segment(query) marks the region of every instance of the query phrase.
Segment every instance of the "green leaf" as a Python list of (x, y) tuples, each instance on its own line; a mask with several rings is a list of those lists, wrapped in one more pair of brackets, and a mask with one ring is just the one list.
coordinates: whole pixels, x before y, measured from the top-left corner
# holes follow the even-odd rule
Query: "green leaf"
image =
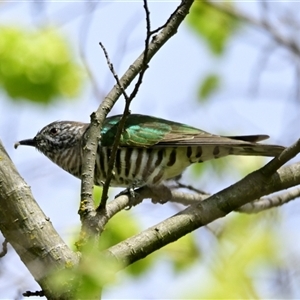
[(113, 284), (115, 281), (115, 274), (122, 267), (121, 262), (117, 262), (116, 260), (101, 253), (92, 241), (91, 241), (83, 246), (80, 256), (80, 263), (75, 267), (71, 265), (66, 265), (66, 268), (61, 270), (55, 270), (50, 274), (49, 283), (52, 289), (61, 295), (62, 295), (71, 288), (76, 290), (76, 294), (73, 299), (99, 299), (101, 289), (108, 284)]
[(200, 99), (203, 100), (207, 99), (209, 97), (215, 92), (217, 91), (220, 85), (220, 79), (218, 75), (214, 74), (211, 74), (207, 76), (202, 83), (199, 88), (198, 94)]
[(99, 186), (94, 186), (93, 192), (93, 196), (94, 202), (95, 207), (98, 207), (100, 203), (102, 195), (103, 189), (102, 185), (101, 187)]
[(37, 31), (6, 27), (0, 29), (0, 85), (10, 97), (17, 101), (24, 99), (42, 104), (47, 104), (53, 101), (59, 97), (73, 97), (77, 95), (80, 89), (83, 75), (82, 69), (75, 63), (65, 39), (52, 29), (42, 29)]
[[(100, 249), (106, 249), (140, 232), (140, 225), (134, 217), (129, 211), (122, 211), (112, 218), (108, 223), (104, 231), (101, 236), (100, 243)], [(153, 257), (155, 256), (151, 255), (146, 258), (135, 263), (126, 268), (126, 272), (130, 275), (136, 277), (141, 275), (145, 272), (151, 267), (154, 262)]]
[[(110, 220), (106, 226), (105, 231), (102, 233), (100, 241), (99, 249), (102, 250), (106, 249), (140, 232), (140, 226), (136, 218), (132, 215), (130, 211), (121, 211)], [(143, 275), (154, 263), (154, 254), (153, 254), (127, 267), (125, 271), (131, 276), (135, 277)], [(99, 204), (101, 199), (102, 193), (102, 187), (95, 186), (93, 192), (93, 197), (95, 204), (96, 208)], [(123, 225), (126, 224), (126, 226)]]
[[(221, 11), (206, 3), (206, 1), (195, 1), (193, 5), (190, 13), (187, 19), (189, 24), (193, 30), (197, 33), (199, 37), (204, 38), (208, 45), (210, 49), (214, 54), (219, 55), (223, 53), (226, 43), (238, 27), (238, 23), (237, 19)], [(223, 5), (230, 5), (227, 3), (223, 3)]]

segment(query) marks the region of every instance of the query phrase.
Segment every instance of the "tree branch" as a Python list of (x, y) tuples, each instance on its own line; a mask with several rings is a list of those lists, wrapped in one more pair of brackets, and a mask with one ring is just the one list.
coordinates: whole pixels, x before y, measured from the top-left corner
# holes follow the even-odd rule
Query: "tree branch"
[(257, 213), (268, 209), (280, 206), (294, 200), (300, 196), (300, 187), (295, 187), (295, 188), (284, 192), (278, 195), (274, 195), (269, 197), (264, 197), (262, 198), (246, 204), (237, 209), (236, 211), (244, 213), (251, 214)]
[(124, 267), (145, 257), (155, 251), (170, 243), (175, 241), (186, 234), (208, 224), (217, 219), (223, 217), (239, 207), (264, 195), (276, 192), (300, 184), (300, 162), (289, 166), (283, 167), (270, 177), (266, 177), (261, 170), (256, 171), (250, 174), (235, 184), (225, 189), (201, 202), (191, 206), (175, 215), (156, 225), (106, 250), (104, 253), (113, 258), (124, 266)]
[[(48, 217), (46, 217), (34, 199), (29, 187), (20, 176), (0, 141), (0, 229), (6, 239), (12, 246), (18, 254), (20, 258), (29, 270), (37, 282), (38, 282), (49, 299), (61, 299), (61, 295), (55, 293), (49, 279), (50, 273), (56, 271), (64, 269), (66, 265), (73, 266), (78, 263), (78, 257), (63, 241), (53, 227)], [(66, 287), (64, 296), (66, 299), (71, 298), (71, 291)]]
[(287, 148), (283, 150), (281, 154), (274, 158), (267, 164), (261, 169), (261, 170), (265, 176), (269, 176), (273, 174), (282, 166), (287, 162), (297, 155), (300, 151), (300, 139), (298, 139), (294, 144)]
[[(132, 92), (129, 97), (126, 93), (123, 87), (120, 82), (118, 77), (114, 70), (113, 65), (110, 63), (109, 65), (118, 85), (120, 87), (125, 98), (125, 106), (122, 117), (118, 125), (115, 140), (114, 140), (108, 164), (108, 168), (106, 176), (106, 180), (104, 184), (102, 193), (101, 202), (97, 210), (105, 209), (106, 204), (108, 197), (108, 192), (113, 174), (112, 174), (115, 163), (115, 159), (120, 140), (125, 124), (127, 117), (130, 113), (129, 107), (132, 101), (136, 96), (141, 85), (146, 71), (148, 67), (147, 63), (147, 59), (149, 48), (150, 39), (152, 35), (151, 30), (150, 16), (150, 12), (148, 6), (147, 0), (143, 0), (144, 4), (144, 8), (146, 16), (146, 33), (145, 46), (143, 56), (142, 68), (139, 74), (138, 79)], [(106, 52), (106, 56), (109, 62), (108, 56)], [(106, 48), (102, 47), (104, 50)]]
[[(79, 212), (82, 223), (82, 230), (87, 233), (92, 234), (95, 238), (104, 228), (95, 226), (98, 223), (99, 219), (106, 219), (105, 212), (101, 212), (101, 214), (96, 214), (94, 209), (93, 198), (92, 200), (93, 181), (96, 152), (100, 137), (100, 130), (104, 121), (106, 116), (122, 93), (120, 86), (117, 83), (112, 90), (108, 94), (95, 113), (92, 113), (90, 126), (86, 133), (85, 138), (83, 152), (84, 157), (83, 160), (82, 179), (81, 192), (81, 202)], [(145, 60), (146, 60), (147, 64), (158, 51), (177, 31), (179, 26), (187, 15), (194, 0), (183, 0), (166, 24), (166, 25), (156, 36), (149, 45), (148, 50), (148, 54)], [(143, 52), (120, 79), (121, 86), (126, 89), (132, 81), (141, 71), (145, 63), (144, 58), (144, 54)]]
[(240, 20), (248, 23), (253, 25), (258, 28), (266, 31), (275, 42), (282, 46), (283, 46), (295, 54), (299, 57), (300, 55), (300, 49), (299, 45), (295, 42), (295, 39), (290, 39), (283, 35), (275, 28), (272, 26), (268, 20), (262, 20), (262, 21), (252, 18), (249, 16), (226, 5), (220, 4), (215, 3), (217, 2), (209, 1), (205, 1), (206, 4), (211, 6), (220, 11), (236, 18)]

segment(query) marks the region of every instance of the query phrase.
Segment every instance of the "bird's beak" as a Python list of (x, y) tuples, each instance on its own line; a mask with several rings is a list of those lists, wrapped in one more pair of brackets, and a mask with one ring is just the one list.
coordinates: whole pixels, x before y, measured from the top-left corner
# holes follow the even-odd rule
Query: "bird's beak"
[(17, 142), (14, 144), (14, 147), (16, 150), (19, 145), (31, 146), (36, 147), (36, 140), (34, 139), (28, 139), (24, 140)]

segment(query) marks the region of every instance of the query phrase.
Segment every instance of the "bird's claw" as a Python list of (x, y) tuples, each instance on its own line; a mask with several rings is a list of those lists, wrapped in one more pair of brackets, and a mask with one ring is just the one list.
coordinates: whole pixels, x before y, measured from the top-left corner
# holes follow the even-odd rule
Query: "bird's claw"
[(130, 195), (130, 198), (135, 198), (136, 197), (136, 193), (133, 187), (130, 187), (129, 189), (128, 187), (128, 191)]
[(128, 187), (115, 196), (115, 198), (125, 195), (129, 197), (129, 202), (127, 208), (126, 206), (126, 210), (132, 209), (130, 208), (134, 206), (135, 206), (141, 202), (140, 199), (138, 191), (138, 189), (135, 190), (134, 187)]

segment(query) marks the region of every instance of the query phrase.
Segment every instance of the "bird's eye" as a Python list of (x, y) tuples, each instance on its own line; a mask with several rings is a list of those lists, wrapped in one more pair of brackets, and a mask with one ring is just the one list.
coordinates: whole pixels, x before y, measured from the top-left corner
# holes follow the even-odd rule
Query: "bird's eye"
[(49, 133), (52, 135), (56, 135), (58, 132), (57, 128), (54, 127), (50, 129)]

